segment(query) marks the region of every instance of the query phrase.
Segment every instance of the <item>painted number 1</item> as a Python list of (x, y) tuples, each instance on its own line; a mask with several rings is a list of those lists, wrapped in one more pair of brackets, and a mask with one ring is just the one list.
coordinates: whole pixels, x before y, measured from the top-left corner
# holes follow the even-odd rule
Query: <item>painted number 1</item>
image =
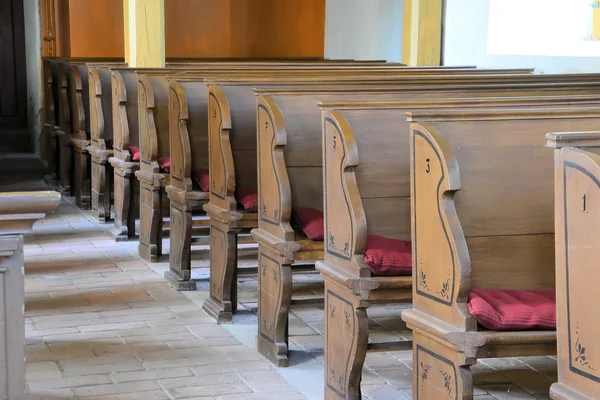
[(583, 201), (583, 212), (587, 212), (587, 194), (584, 194), (583, 199), (582, 197)]

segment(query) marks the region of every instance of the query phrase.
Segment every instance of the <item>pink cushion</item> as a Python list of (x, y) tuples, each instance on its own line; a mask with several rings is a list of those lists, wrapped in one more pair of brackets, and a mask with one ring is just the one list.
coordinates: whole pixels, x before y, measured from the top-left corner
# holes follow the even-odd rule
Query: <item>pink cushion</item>
[(128, 149), (131, 156), (132, 161), (139, 161), (141, 158), (140, 148), (133, 146), (129, 146)]
[(294, 217), (301, 229), (308, 238), (315, 241), (320, 241), (324, 240), (324, 215), (322, 211), (313, 208), (299, 207), (294, 209)]
[(376, 235), (368, 235), (367, 240), (367, 249), (365, 253), (364, 261), (375, 275), (385, 275), (389, 276), (406, 275), (411, 275), (412, 271), (412, 249), (410, 241), (391, 239)]
[(210, 190), (210, 178), (209, 171), (206, 169), (202, 169), (193, 173), (192, 178), (192, 179), (200, 188), (203, 192), (209, 192)]
[(258, 193), (254, 190), (241, 188), (236, 190), (236, 197), (237, 201), (241, 204), (246, 211), (255, 213), (258, 212)]
[(483, 327), (493, 330), (517, 330), (540, 329), (556, 329), (556, 290), (511, 290), (489, 289), (471, 289), (468, 306), (470, 312)]
[(160, 167), (163, 172), (170, 173), (170, 166), (171, 164), (170, 157), (163, 157), (158, 160), (158, 163)]

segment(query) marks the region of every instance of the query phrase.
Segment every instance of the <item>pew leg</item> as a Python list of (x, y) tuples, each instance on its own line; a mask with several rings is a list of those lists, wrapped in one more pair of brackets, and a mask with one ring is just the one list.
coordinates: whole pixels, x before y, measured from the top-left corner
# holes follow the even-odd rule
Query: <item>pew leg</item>
[(210, 243), (210, 296), (203, 304), (203, 310), (216, 319), (218, 323), (224, 323), (231, 322), (233, 314), (237, 308), (237, 231), (231, 230), (228, 224), (219, 222), (211, 218)]
[(474, 361), (468, 363), (463, 353), (458, 352), (422, 334), (415, 330), (413, 334), (413, 398), (428, 399), (454, 399), (473, 400), (473, 381), (470, 366)]
[(48, 142), (47, 167), (47, 174), (45, 177), (45, 182), (50, 186), (54, 187), (58, 186), (58, 171), (57, 162), (58, 156), (57, 152), (59, 147), (57, 144), (57, 138), (55, 129), (52, 125), (52, 127), (47, 127), (48, 133), (47, 132), (49, 144)]
[(76, 145), (73, 146), (74, 162), (74, 173), (73, 190), (76, 200), (76, 205), (83, 210), (89, 210), (91, 207), (91, 191), (90, 182), (89, 159), (88, 153), (86, 149), (88, 144), (89, 143), (85, 142), (83, 147)]
[(116, 241), (125, 241), (135, 236), (135, 223), (139, 209), (135, 207), (136, 203), (136, 196), (134, 171), (130, 169), (126, 169), (115, 167), (114, 170), (114, 224), (110, 231), (111, 234)]
[(288, 319), (292, 296), (292, 277), (291, 264), (277, 254), (267, 249), (265, 245), (260, 245), (259, 256), (259, 274), (258, 325), (257, 348), (262, 355), (279, 367), (288, 367)]
[(165, 278), (169, 284), (178, 290), (196, 290), (196, 282), (191, 279), (191, 257), (192, 219), (192, 206), (185, 201), (181, 202), (175, 198), (171, 198), (170, 207), (170, 270), (165, 273)]
[(159, 185), (154, 185), (153, 183), (142, 180), (140, 182), (140, 226), (138, 251), (140, 256), (147, 261), (153, 262), (157, 262), (162, 254), (162, 241), (163, 237), (162, 230), (162, 212), (163, 206), (162, 202), (164, 189)]
[[(92, 216), (97, 222), (104, 223), (110, 218), (110, 204), (107, 200), (108, 193), (107, 186), (109, 182), (109, 176), (107, 173), (106, 162), (98, 156), (92, 154), (92, 189), (91, 194)], [(109, 205), (107, 208), (107, 202)]]
[(330, 278), (325, 277), (325, 349), (324, 353), (325, 359), (325, 400), (349, 399), (356, 400), (361, 399), (361, 392), (360, 385), (363, 367), (367, 351), (369, 328), (368, 329), (367, 309), (371, 304), (361, 300), (359, 296)]
[(59, 191), (64, 195), (70, 195), (71, 193), (72, 153), (72, 147), (70, 141), (67, 134), (63, 132), (58, 134), (59, 138)]

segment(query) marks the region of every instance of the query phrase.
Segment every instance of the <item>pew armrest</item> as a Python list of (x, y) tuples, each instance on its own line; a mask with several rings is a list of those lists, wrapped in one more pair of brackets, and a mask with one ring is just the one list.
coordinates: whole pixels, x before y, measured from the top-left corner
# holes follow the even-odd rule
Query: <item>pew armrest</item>
[(191, 172), (192, 168), (192, 155), (188, 127), (189, 113), (186, 95), (183, 86), (178, 82), (169, 82), (169, 119), (171, 170), (171, 185), (186, 192), (192, 192)]
[(122, 74), (117, 71), (112, 71), (111, 75), (112, 91), (113, 133), (113, 146), (116, 155), (118, 154), (123, 161), (132, 161), (128, 149), (130, 142), (129, 135), (130, 135), (126, 108), (127, 98), (127, 92)]
[(104, 117), (101, 100), (102, 94), (102, 90), (99, 73), (95, 68), (90, 67), (88, 71), (89, 89), (90, 113), (90, 122), (91, 140), (97, 142), (101, 139), (104, 140)]
[(24, 234), (30, 231), (37, 220), (44, 218), (46, 214), (52, 212), (59, 204), (61, 196), (58, 192), (50, 191), (42, 191), (38, 192), (12, 192), (0, 194), (0, 235)]
[(140, 149), (141, 155), (140, 160), (142, 165), (149, 165), (155, 168), (158, 164), (158, 142), (157, 131), (154, 116), (154, 109), (155, 105), (154, 96), (154, 92), (150, 80), (144, 75), (139, 75), (138, 80), (138, 99), (139, 121)]
[(554, 148), (558, 149), (568, 147), (576, 147), (580, 148), (593, 147), (600, 147), (600, 131), (589, 131), (587, 132), (551, 132), (546, 135), (546, 146), (550, 148)]
[[(451, 146), (433, 125), (410, 123), (411, 151), (411, 191), (412, 223), (414, 308), (443, 321), (461, 330), (476, 330), (476, 325), (467, 308), (467, 302), (471, 287), (471, 262), (466, 241), (454, 202), (454, 196), (461, 186), (458, 164)], [(436, 251), (426, 251), (426, 249), (436, 249)]]
[(258, 96), (257, 105), (258, 165), (259, 218), (258, 229), (267, 233), (284, 242), (293, 242), (296, 234), (290, 224), (292, 208), (292, 197), (290, 181), (288, 176), (284, 152), (287, 144), (287, 136), (284, 118), (277, 104), (271, 96)]
[(213, 207), (217, 207), (230, 212), (236, 212), (237, 208), (237, 203), (234, 197), (235, 188), (235, 169), (232, 146), (230, 140), (230, 133), (232, 126), (230, 106), (225, 94), (220, 86), (209, 86), (208, 91), (209, 131), (208, 135), (209, 151), (210, 191), (210, 202)]
[(72, 116), (73, 138), (80, 140), (88, 140), (85, 128), (85, 116), (83, 98), (83, 83), (80, 71), (78, 65), (71, 65), (71, 94), (70, 92), (72, 110), (71, 114)]
[(344, 274), (359, 277), (371, 277), (371, 270), (364, 262), (364, 254), (366, 250), (367, 234), (367, 225), (366, 216), (358, 186), (355, 171), (359, 164), (358, 148), (353, 130), (344, 116), (340, 112), (332, 110), (323, 110), (323, 158), (325, 234), (325, 265), (342, 270)]

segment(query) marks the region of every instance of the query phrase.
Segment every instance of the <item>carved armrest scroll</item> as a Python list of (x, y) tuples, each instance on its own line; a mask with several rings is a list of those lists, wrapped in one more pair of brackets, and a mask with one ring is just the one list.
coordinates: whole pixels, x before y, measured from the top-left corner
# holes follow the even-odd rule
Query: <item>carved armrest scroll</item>
[(469, 319), (473, 323), (466, 307), (471, 286), (471, 263), (466, 241), (454, 202), (454, 195), (460, 188), (460, 177), (458, 164), (452, 149), (442, 134), (433, 125), (411, 123), (411, 187), (413, 262), (413, 308), (465, 331)]
[(258, 166), (259, 206), (259, 228), (273, 235), (280, 240), (286, 242), (293, 241), (295, 235), (290, 223), (292, 208), (292, 194), (286, 165), (284, 152), (287, 141), (284, 118), (277, 104), (271, 96), (259, 96), (257, 103)]
[(342, 269), (345, 275), (365, 277), (371, 277), (371, 272), (369, 268), (364, 262), (364, 253), (366, 249), (367, 235), (367, 222), (357, 181), (355, 171), (359, 164), (359, 158), (358, 149), (354, 133), (345, 117), (338, 111), (323, 110), (323, 163), (324, 185), (325, 241), (325, 261)]

